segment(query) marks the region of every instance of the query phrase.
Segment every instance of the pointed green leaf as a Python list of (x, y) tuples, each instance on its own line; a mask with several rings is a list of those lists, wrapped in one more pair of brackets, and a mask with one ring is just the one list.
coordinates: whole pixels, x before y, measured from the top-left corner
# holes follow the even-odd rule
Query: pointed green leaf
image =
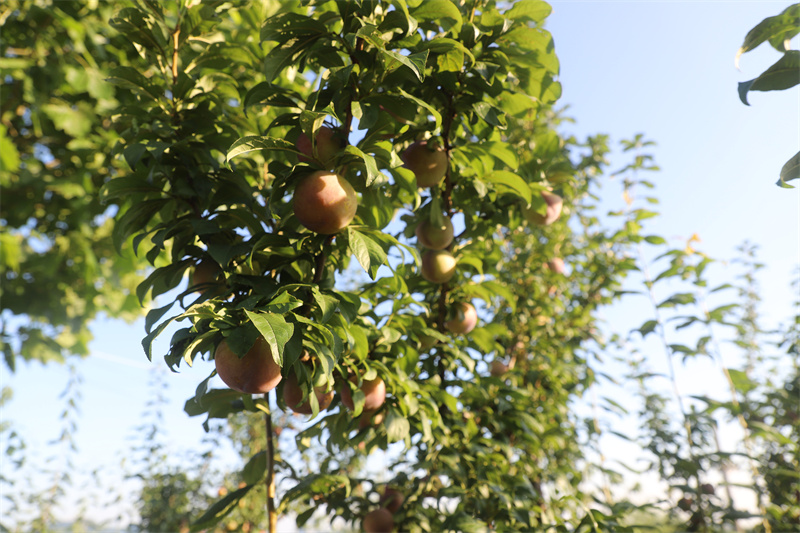
[(738, 88), (740, 99), (745, 105), (749, 105), (747, 98), (748, 91), (763, 91), (784, 90), (800, 84), (800, 51), (794, 50), (790, 50), (780, 59), (755, 79), (739, 83)]
[(290, 339), (294, 331), (294, 325), (291, 323), (287, 323), (283, 315), (271, 313), (257, 313), (249, 311), (245, 311), (248, 317), (268, 343), (274, 360), (279, 366), (283, 366), (283, 353), (285, 345)]
[(777, 184), (782, 187), (787, 188), (794, 188), (786, 183), (786, 182), (794, 180), (800, 177), (800, 151), (785, 163), (781, 170), (780, 178)]
[(267, 136), (246, 136), (235, 141), (230, 147), (226, 156), (226, 165), (230, 160), (239, 155), (253, 151), (260, 150), (272, 150), (285, 151), (297, 154), (302, 154), (296, 148), (294, 144), (286, 140)]

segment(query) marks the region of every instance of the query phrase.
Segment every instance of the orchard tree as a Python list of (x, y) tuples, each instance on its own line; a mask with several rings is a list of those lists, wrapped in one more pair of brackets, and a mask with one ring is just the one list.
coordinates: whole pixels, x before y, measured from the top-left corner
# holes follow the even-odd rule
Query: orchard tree
[[(369, 531), (522, 531), (546, 526), (565, 531), (607, 525), (621, 531), (620, 516), (589, 508), (578, 486), (583, 477), (578, 429), (568, 404), (594, 381), (581, 347), (593, 338), (594, 309), (611, 299), (630, 264), (624, 247), (638, 232), (636, 212), (625, 229), (607, 234), (593, 228), (589, 213), (577, 235), (568, 222), (590, 208), (592, 178), (604, 164), (604, 139), (592, 139), (584, 148), (556, 133), (560, 118), (552, 109), (561, 92), (553, 38), (543, 27), (550, 5), (538, 0), (515, 3), (434, 1), (278, 2), (137, 2), (118, 11), (110, 23), (135, 49), (130, 66), (115, 67), (108, 80), (136, 100), (111, 112), (121, 140), (112, 151), (130, 166), (103, 186), (103, 198), (121, 205), (113, 230), (117, 245), (127, 243), (156, 267), (136, 291), (141, 300), (174, 291), (175, 300), (147, 313), (144, 349), (151, 358), (154, 339), (172, 325), (175, 329), (164, 360), (176, 371), (203, 358), (215, 361), (215, 372), (201, 382), (186, 411), (219, 419), (244, 411), (265, 413), (266, 443), (245, 466), (242, 485), (226, 494), (193, 524), (195, 529), (211, 527), (264, 482), (270, 531), (283, 511), (297, 512), (297, 523), (333, 516)], [(353, 455), (384, 449), (392, 460), (383, 481), (351, 468)], [(273, 424), (276, 408), (312, 415), (299, 429), (276, 439)], [(306, 467), (293, 465), (277, 453), (277, 444), (314, 450), (316, 461)], [(218, 374), (231, 389), (209, 390), (209, 378)]]
[(98, 3), (12, 0), (0, 7), (1, 32), (0, 51), (0, 185), (3, 189), (0, 242), (3, 312), (2, 346), (6, 365), (13, 371), (17, 357), (43, 362), (62, 361), (71, 354), (88, 355), (89, 323), (100, 314), (132, 320), (143, 314), (134, 293), (148, 263), (129, 252), (118, 254), (112, 242), (114, 204), (102, 202), (98, 191), (113, 176), (124, 175), (127, 164), (110, 150), (119, 140), (119, 132), (112, 127), (111, 111), (137, 102), (135, 95), (103, 81), (114, 66), (129, 64), (130, 42), (106, 23), (120, 6), (107, 2)]

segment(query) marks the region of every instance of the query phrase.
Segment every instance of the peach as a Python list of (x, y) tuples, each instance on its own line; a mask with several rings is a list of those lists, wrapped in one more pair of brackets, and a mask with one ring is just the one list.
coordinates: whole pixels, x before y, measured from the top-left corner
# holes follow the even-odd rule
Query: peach
[(427, 141), (418, 141), (411, 144), (403, 153), (401, 157), (405, 167), (412, 171), (415, 175), (418, 187), (434, 187), (439, 185), (445, 177), (449, 163), (447, 153), (441, 148), (432, 149), (429, 145)]
[(430, 282), (439, 284), (448, 282), (455, 274), (457, 261), (453, 255), (449, 252), (444, 250), (426, 250), (422, 255), (422, 260), (421, 273), (424, 279)]
[[(283, 398), (286, 405), (294, 412), (300, 414), (312, 414), (312, 408), (309, 399), (304, 399), (303, 389), (299, 385), (296, 375), (293, 374), (288, 377), (286, 382), (283, 387)], [(334, 396), (333, 390), (326, 392), (324, 387), (315, 387), (314, 391), (319, 407), (319, 411), (325, 410), (330, 404)]]
[(532, 208), (526, 207), (523, 210), (523, 215), (530, 224), (543, 225), (549, 225), (556, 221), (560, 216), (563, 205), (563, 201), (561, 197), (547, 191), (542, 191), (541, 194), (547, 205), (544, 216)]
[(293, 204), (294, 214), (303, 226), (317, 233), (329, 235), (337, 233), (348, 225), (355, 216), (358, 204), (357, 195), (351, 184), (335, 173), (324, 171), (317, 171), (303, 178), (294, 190)]
[(217, 347), (215, 353), (215, 364), (217, 373), (227, 386), (237, 391), (252, 394), (261, 394), (269, 392), (276, 387), (281, 380), (281, 367), (274, 361), (269, 345), (263, 337), (258, 337), (253, 346), (243, 357), (239, 358), (229, 347), (227, 341), (223, 340)]
[(394, 521), (392, 513), (383, 507), (372, 511), (365, 516), (362, 523), (362, 526), (365, 533), (391, 533), (394, 528)]
[(316, 139), (316, 152), (313, 151), (311, 140), (305, 133), (301, 133), (298, 137), (296, 143), (297, 149), (305, 155), (298, 158), (302, 161), (309, 162), (313, 159), (320, 163), (327, 168), (332, 168), (336, 156), (344, 144), (340, 136), (336, 130), (327, 126), (322, 126), (317, 130)]
[(424, 247), (435, 250), (442, 250), (448, 247), (452, 243), (454, 236), (454, 229), (451, 221), (449, 217), (443, 217), (444, 225), (438, 228), (428, 219), (423, 220), (416, 228), (415, 233), (419, 243)]
[(451, 311), (452, 318), (444, 323), (445, 327), (448, 331), (457, 334), (465, 334), (471, 332), (477, 324), (478, 318), (476, 310), (472, 304), (465, 302), (458, 302)]
[[(385, 401), (386, 397), (386, 389), (385, 382), (379, 377), (373, 380), (364, 380), (360, 388), (365, 396), (365, 402), (363, 407), (363, 411), (374, 411), (381, 407)], [(351, 410), (355, 409), (350, 387), (346, 385), (342, 387), (341, 394), (342, 403)], [(354, 383), (357, 382), (355, 377), (351, 377), (350, 381)]]

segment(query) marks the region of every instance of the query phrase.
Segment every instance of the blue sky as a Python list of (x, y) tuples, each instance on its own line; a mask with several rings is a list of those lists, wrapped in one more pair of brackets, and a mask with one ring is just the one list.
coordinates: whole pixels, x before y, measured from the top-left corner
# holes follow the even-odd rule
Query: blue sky
[[(760, 247), (759, 259), (767, 265), (760, 278), (765, 316), (775, 320), (787, 316), (794, 295), (788, 289), (792, 273), (800, 263), (800, 192), (774, 186), (780, 167), (800, 148), (800, 94), (799, 90), (750, 94), (750, 108), (739, 102), (736, 83), (754, 78), (780, 57), (767, 45), (742, 56), (740, 72), (734, 66), (734, 56), (748, 30), (764, 18), (781, 12), (791, 2), (755, 1), (661, 2), (555, 1), (547, 27), (553, 34), (561, 64), (562, 100), (578, 123), (565, 125), (564, 130), (581, 138), (597, 133), (608, 133), (615, 144), (640, 132), (658, 144), (650, 150), (663, 171), (650, 177), (656, 182), (662, 216), (649, 222), (650, 233), (681, 241), (696, 233), (702, 240), (698, 247), (715, 258), (733, 258), (735, 247), (747, 239)], [(76, 364), (83, 379), (76, 462), (79, 468), (101, 467), (112, 477), (127, 454), (146, 403), (150, 369), (165, 367), (161, 359), (149, 364), (142, 351), (143, 324), (100, 320), (94, 326), (93, 356)], [(46, 444), (59, 436), (64, 402), (58, 398), (69, 377), (66, 366), (22, 364), (13, 376), (3, 367), (2, 384), (14, 388), (14, 398), (1, 414), (27, 439), (34, 465), (59, 452)], [(200, 419), (189, 419), (183, 412), (183, 404), (212, 367), (200, 362), (196, 368), (167, 376), (169, 405), (165, 409), (167, 434), (175, 450), (194, 447), (204, 437)], [(639, 303), (633, 300), (606, 313), (620, 332), (640, 324)], [(622, 206), (620, 179), (604, 184), (604, 199), (609, 209)], [(627, 159), (614, 153), (611, 169), (622, 167)]]

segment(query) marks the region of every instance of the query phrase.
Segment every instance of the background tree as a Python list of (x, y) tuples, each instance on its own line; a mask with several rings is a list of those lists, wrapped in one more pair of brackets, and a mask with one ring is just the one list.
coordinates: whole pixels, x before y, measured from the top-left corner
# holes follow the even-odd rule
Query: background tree
[(133, 291), (142, 278), (144, 263), (129, 252), (118, 254), (112, 242), (114, 204), (103, 203), (98, 191), (108, 179), (123, 172), (124, 164), (112, 151), (120, 136), (111, 126), (111, 111), (134, 102), (130, 94), (103, 81), (114, 66), (128, 64), (128, 53), (136, 54), (122, 36), (106, 23), (118, 7), (112, 3), (50, 2), (12, 0), (0, 8), (3, 38), (0, 47), (0, 74), (4, 78), (0, 91), (0, 183), (3, 189), (0, 244), (2, 272), (3, 327), (2, 336), (5, 364), (13, 370), (16, 356), (43, 362), (62, 361), (70, 354), (88, 355), (89, 322), (99, 314), (131, 320), (142, 313)]

